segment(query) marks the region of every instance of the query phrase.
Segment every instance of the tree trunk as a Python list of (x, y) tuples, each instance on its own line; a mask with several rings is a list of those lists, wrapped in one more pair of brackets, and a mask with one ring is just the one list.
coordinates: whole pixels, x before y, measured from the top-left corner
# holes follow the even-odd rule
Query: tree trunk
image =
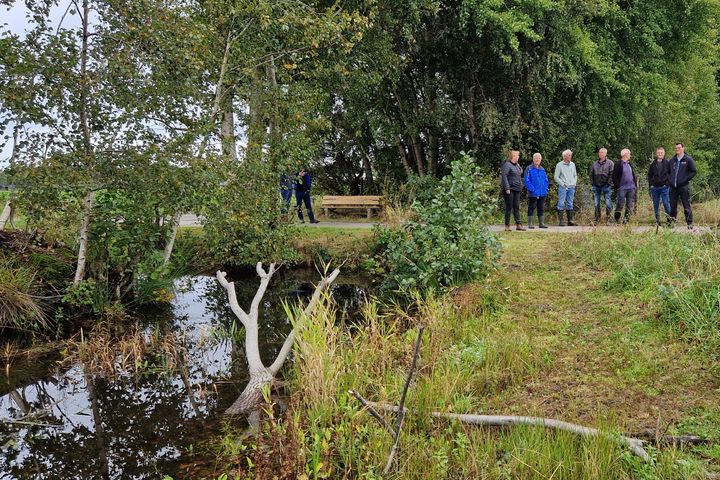
[[(275, 264), (271, 264), (267, 272), (263, 271), (262, 264), (258, 262), (256, 269), (261, 281), (250, 307), (250, 311), (246, 313), (238, 304), (234, 283), (226, 281), (226, 273), (218, 271), (216, 275), (219, 283), (226, 289), (231, 310), (246, 328), (245, 343), (245, 348), (250, 378), (248, 383), (241, 394), (225, 413), (229, 415), (245, 414), (249, 415), (255, 411), (263, 401), (263, 388), (273, 383), (277, 374), (292, 350), (295, 338), (295, 328), (291, 331), (284, 343), (276, 359), (270, 367), (265, 367), (260, 357), (258, 338), (258, 322), (259, 310), (262, 299), (272, 276), (275, 271)], [(328, 276), (321, 279), (317, 286), (310, 301), (303, 312), (303, 318), (307, 318), (313, 311), (323, 292), (335, 279), (340, 272), (337, 268)]]
[(222, 155), (233, 161), (237, 161), (237, 154), (235, 133), (234, 120), (233, 98), (232, 93), (228, 90), (224, 91), (222, 120), (220, 134), (222, 146)]
[(438, 145), (438, 141), (436, 136), (429, 132), (428, 137), (428, 143), (427, 164), (429, 172), (432, 176), (437, 176), (437, 171)]
[(405, 171), (407, 176), (410, 177), (413, 173), (409, 162), (408, 153), (404, 143), (401, 136), (397, 135), (396, 139), (396, 143), (399, 154)]
[(409, 135), (413, 156), (417, 165), (418, 175), (422, 177), (425, 175), (425, 172), (422, 147), (420, 138), (416, 135)]
[(0, 231), (4, 230), (9, 222), (12, 216), (13, 210), (13, 206), (10, 198), (9, 197), (0, 216)]
[(163, 264), (162, 266), (163, 270), (168, 266), (172, 253), (179, 228), (180, 220), (180, 213), (176, 213), (171, 220), (172, 224), (172, 228), (171, 235), (166, 244), (164, 251)]
[(95, 192), (91, 190), (86, 196), (84, 200), (84, 210), (83, 219), (79, 235), (80, 238), (78, 254), (77, 266), (73, 284), (78, 285), (83, 280), (85, 273), (87, 246), (89, 229), (93, 204), (95, 196)]

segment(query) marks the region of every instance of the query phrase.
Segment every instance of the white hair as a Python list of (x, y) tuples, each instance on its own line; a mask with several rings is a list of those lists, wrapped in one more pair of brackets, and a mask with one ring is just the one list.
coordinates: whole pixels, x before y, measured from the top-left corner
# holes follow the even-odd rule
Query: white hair
[(600, 152), (605, 151), (603, 152), (607, 153), (607, 149), (603, 147), (599, 149), (598, 152)]
[(542, 155), (538, 152), (533, 154), (533, 159), (537, 157), (543, 158), (542, 157)]
[(573, 152), (569, 149), (566, 150), (562, 152), (562, 157), (565, 158), (566, 156), (570, 156), (570, 158), (573, 154)]
[(626, 155), (630, 155), (631, 151), (629, 149), (625, 148), (626, 149), (622, 149), (620, 153), (621, 155), (621, 157)]

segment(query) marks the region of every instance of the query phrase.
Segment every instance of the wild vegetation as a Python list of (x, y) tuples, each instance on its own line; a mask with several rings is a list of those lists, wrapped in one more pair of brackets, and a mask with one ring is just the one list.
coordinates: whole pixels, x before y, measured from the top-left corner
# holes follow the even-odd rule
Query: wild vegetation
[[(347, 324), (330, 297), (300, 323), (289, 306), (287, 328), (295, 327), (294, 361), (284, 372), (288, 406), (275, 408), (267, 377), (257, 389), (268, 404), (258, 436), (239, 442), (238, 421), (228, 420), (224, 437), (203, 444), (219, 457), (213, 473), (246, 478), (379, 478), (394, 439), (347, 393), (352, 388), (374, 402), (398, 403), (417, 332), (425, 327), (416, 376), (410, 386), (399, 454), (391, 475), (397, 478), (697, 478), (720, 473), (720, 273), (720, 243), (715, 235), (686, 236), (671, 232), (496, 237), (487, 230), (497, 204), (497, 168), (511, 145), (521, 149), (523, 165), (538, 150), (550, 168), (565, 148), (573, 149), (582, 180), (600, 145), (614, 153), (627, 146), (642, 167), (657, 146), (683, 141), (699, 166), (693, 186), (697, 223), (717, 224), (720, 165), (719, 37), (720, 4), (715, 0), (594, 1), (400, 0), (299, 1), (0, 0), (0, 9), (22, 14), (24, 26), (0, 24), (0, 189), (0, 253), (0, 333), (4, 338), (73, 338), (58, 348), (69, 364), (80, 365), (88, 391), (95, 392), (94, 377), (140, 374), (143, 370), (185, 372), (184, 346), (175, 333), (133, 323), (152, 304), (169, 310), (177, 278), (227, 267), (241, 269), (261, 263), (367, 269), (387, 295), (367, 301), (363, 318)], [(313, 174), (315, 199), (326, 193), (384, 195), (386, 225), (373, 231), (298, 228), (280, 203), (280, 178), (303, 167)], [(431, 412), (520, 414), (556, 418), (598, 428), (609, 434), (589, 439), (538, 428), (479, 428), (430, 417)], [(244, 366), (246, 331), (238, 323), (221, 327), (232, 343), (231, 364)], [(646, 435), (651, 463), (631, 456), (618, 435)], [(89, 392), (101, 468), (109, 475), (97, 396)], [(663, 434), (695, 433), (710, 442), (703, 446), (653, 445)], [(189, 212), (201, 215), (202, 229), (180, 229), (180, 215)], [(226, 311), (226, 296), (207, 290), (207, 301)], [(6, 377), (17, 347), (6, 344)], [(636, 220), (650, 218), (644, 193)], [(586, 183), (578, 191), (578, 207), (588, 200)], [(254, 327), (265, 303), (254, 303)], [(22, 398), (18, 408), (28, 416), (31, 403)], [(304, 298), (301, 284), (290, 298)], [(189, 402), (196, 397), (185, 380)]]
[[(392, 438), (347, 391), (359, 391), (371, 401), (398, 403), (419, 325), (426, 326), (416, 381), (411, 384), (406, 406), (410, 409), (402, 432), (399, 457), (392, 478), (614, 478), (701, 478), (720, 469), (717, 446), (647, 446), (654, 461), (646, 465), (611, 437), (585, 439), (566, 433), (526, 427), (503, 429), (474, 427), (430, 417), (430, 412), (536, 415), (590, 425), (609, 432), (641, 434), (646, 430), (674, 433), (694, 433), (716, 442), (719, 438), (718, 361), (673, 333), (676, 328), (656, 319), (653, 307), (663, 305), (658, 297), (641, 302), (624, 301), (624, 294), (608, 285), (619, 275), (614, 266), (603, 263), (577, 267), (577, 258), (587, 254), (586, 244), (606, 245), (605, 236), (581, 235), (571, 237), (547, 235), (507, 239), (502, 266), (490, 280), (471, 283), (444, 297), (418, 298), (411, 309), (388, 310), (373, 302), (367, 305), (364, 320), (351, 332), (335, 324), (334, 306), (327, 304), (298, 333), (297, 359), (289, 375), (289, 410), (279, 417), (271, 413), (257, 442), (245, 442), (242, 450), (225, 449), (223, 459), (236, 465), (225, 473), (238, 478), (335, 478), (348, 477), (379, 478), (392, 444)], [(250, 464), (241, 460), (251, 451), (254, 459)]]

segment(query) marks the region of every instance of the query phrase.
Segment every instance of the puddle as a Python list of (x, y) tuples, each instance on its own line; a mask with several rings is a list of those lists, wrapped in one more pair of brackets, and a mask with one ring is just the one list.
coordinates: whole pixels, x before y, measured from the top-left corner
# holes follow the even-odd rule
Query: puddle
[[(9, 374), (0, 371), (0, 479), (84, 479), (96, 478), (157, 479), (167, 475), (186, 479), (192, 466), (181, 465), (180, 457), (196, 442), (219, 432), (218, 422), (222, 413), (241, 392), (247, 377), (242, 346), (235, 345), (230, 338), (234, 317), (227, 305), (226, 293), (212, 276), (183, 277), (176, 281), (176, 297), (166, 311), (149, 313), (142, 320), (146, 336), (157, 330), (176, 332), (186, 347), (186, 369), (184, 374), (153, 371), (136, 376), (124, 375), (112, 380), (94, 376), (80, 362), (60, 367), (57, 358), (12, 363)], [(297, 301), (310, 295), (319, 276), (313, 269), (277, 273), (264, 298), (260, 321), (261, 355), (266, 364), (274, 360), (290, 328), (281, 301)], [(368, 278), (341, 275), (331, 289), (340, 315), (350, 319), (357, 317), (368, 290)], [(258, 281), (255, 275), (234, 279), (240, 304), (248, 309)]]

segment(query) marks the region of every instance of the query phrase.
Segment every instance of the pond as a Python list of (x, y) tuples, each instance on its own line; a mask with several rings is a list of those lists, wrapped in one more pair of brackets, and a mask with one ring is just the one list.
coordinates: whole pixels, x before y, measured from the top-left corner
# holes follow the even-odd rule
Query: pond
[[(223, 412), (241, 392), (248, 377), (241, 346), (232, 340), (234, 316), (227, 306), (226, 291), (209, 275), (178, 278), (175, 298), (167, 309), (144, 314), (140, 332), (146, 338), (159, 332), (174, 332), (184, 354), (183, 368), (163, 369), (149, 367), (142, 375), (119, 374), (112, 379), (92, 373), (80, 360), (59, 362), (59, 354), (31, 362), (23, 361), (20, 354), (4, 359), (0, 376), (0, 479), (85, 479), (96, 478), (157, 479), (167, 475), (177, 478), (195, 478), (203, 466), (184, 461), (184, 456), (196, 443), (220, 433), (220, 420)], [(320, 277), (313, 269), (278, 272), (265, 295), (260, 320), (261, 354), (266, 365), (274, 359), (291, 327), (284, 313), (283, 301), (293, 302), (309, 296)], [(369, 280), (360, 276), (341, 275), (331, 289), (340, 317), (357, 318), (368, 293)], [(234, 277), (240, 305), (248, 308), (258, 282), (255, 276)]]

